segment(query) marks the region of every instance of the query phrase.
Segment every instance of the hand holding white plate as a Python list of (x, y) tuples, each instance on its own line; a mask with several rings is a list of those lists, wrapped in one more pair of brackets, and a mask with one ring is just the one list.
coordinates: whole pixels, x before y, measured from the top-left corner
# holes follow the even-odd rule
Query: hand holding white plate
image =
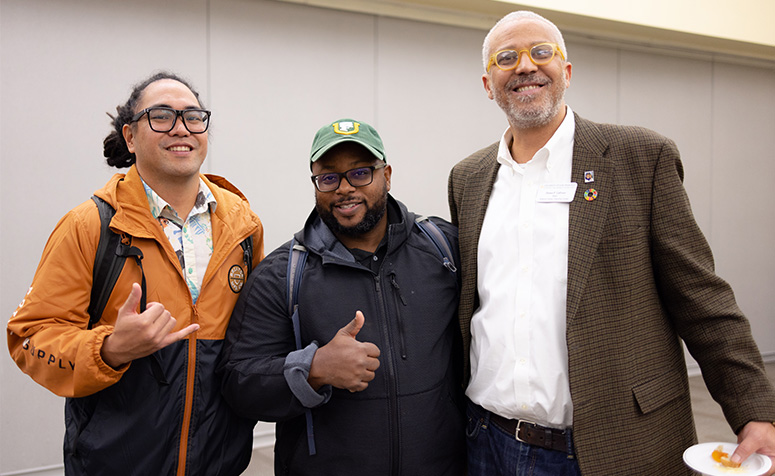
[(770, 468), (772, 464), (771, 459), (755, 452), (743, 462), (739, 468), (732, 468), (724, 466), (712, 458), (712, 452), (719, 446), (723, 446), (723, 451), (731, 456), (734, 452), (738, 445), (731, 443), (710, 442), (708, 443), (701, 443), (688, 448), (683, 454), (683, 459), (686, 464), (693, 469), (709, 476), (728, 476), (732, 475), (749, 476), (759, 476), (767, 472)]

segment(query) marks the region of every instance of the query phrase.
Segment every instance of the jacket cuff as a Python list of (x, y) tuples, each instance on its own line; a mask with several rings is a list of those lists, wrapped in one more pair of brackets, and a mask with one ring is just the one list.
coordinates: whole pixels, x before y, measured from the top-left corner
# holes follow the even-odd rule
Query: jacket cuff
[(118, 368), (114, 368), (107, 364), (102, 358), (101, 351), (105, 338), (113, 333), (114, 327), (112, 326), (101, 326), (94, 330), (96, 337), (93, 342), (92, 351), (92, 359), (96, 364), (99, 371), (105, 378), (113, 380), (111, 384), (116, 383), (131, 365), (131, 362), (123, 364)]
[(286, 358), (283, 371), (285, 379), (289, 386), (291, 391), (305, 408), (314, 408), (327, 403), (332, 394), (332, 387), (329, 385), (321, 386), (320, 391), (316, 391), (309, 385), (308, 381), (309, 373), (312, 361), (318, 346), (316, 342), (312, 342), (306, 348), (290, 352)]

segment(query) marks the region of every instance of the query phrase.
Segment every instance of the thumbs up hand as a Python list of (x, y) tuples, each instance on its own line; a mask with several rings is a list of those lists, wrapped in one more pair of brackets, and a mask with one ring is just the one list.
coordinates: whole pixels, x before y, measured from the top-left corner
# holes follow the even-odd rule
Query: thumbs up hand
[(365, 390), (368, 386), (368, 382), (374, 379), (376, 371), (380, 364), (378, 358), (381, 353), (375, 344), (367, 342), (359, 342), (356, 338), (364, 324), (365, 318), (361, 311), (357, 311), (354, 319), (340, 329), (328, 343), (317, 350), (311, 365), (308, 381), (315, 390), (326, 384), (353, 392)]

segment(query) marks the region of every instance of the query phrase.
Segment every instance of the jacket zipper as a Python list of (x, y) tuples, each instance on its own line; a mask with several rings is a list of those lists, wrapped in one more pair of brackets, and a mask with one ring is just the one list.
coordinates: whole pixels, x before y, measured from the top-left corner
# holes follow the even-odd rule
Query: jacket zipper
[(393, 356), (390, 334), (390, 313), (385, 298), (382, 287), (380, 274), (374, 277), (376, 293), (382, 314), (383, 331), (385, 338), (385, 348), (381, 350), (385, 356), (385, 362), (387, 365), (388, 375), (386, 385), (388, 397), (388, 412), (390, 423), (390, 447), (391, 475), (396, 475), (400, 474), (400, 453), (397, 448), (400, 448), (400, 424), (399, 411), (397, 394), (396, 375), (396, 368)]
[[(186, 476), (188, 442), (190, 441), (191, 423), (194, 401), (194, 390), (196, 378), (197, 356), (197, 333), (195, 332), (188, 337), (188, 356), (187, 367), (186, 388), (183, 418), (181, 428), (178, 464), (176, 476)], [(207, 275), (214, 263), (211, 256), (200, 292), (199, 299), (203, 298), (201, 292), (210, 287), (205, 285), (213, 278)], [(192, 302), (193, 320), (191, 323), (200, 323), (200, 318), (197, 305)], [(228, 249), (233, 250), (233, 246), (240, 247), (241, 239), (235, 243)], [(231, 250), (220, 262), (225, 263), (231, 253)], [(184, 285), (188, 288), (181, 270), (181, 276), (183, 277)], [(245, 236), (243, 240), (252, 234), (252, 233)], [(220, 265), (213, 268), (213, 269), (220, 268)], [(245, 255), (243, 252), (243, 259)]]
[(391, 271), (389, 274), (391, 284), (394, 290), (394, 297), (397, 320), (397, 324), (399, 335), (401, 355), (401, 359), (407, 360), (407, 353), (405, 337), (405, 327), (401, 310), (402, 308), (407, 306), (406, 300), (401, 293), (400, 288), (397, 282), (395, 272)]

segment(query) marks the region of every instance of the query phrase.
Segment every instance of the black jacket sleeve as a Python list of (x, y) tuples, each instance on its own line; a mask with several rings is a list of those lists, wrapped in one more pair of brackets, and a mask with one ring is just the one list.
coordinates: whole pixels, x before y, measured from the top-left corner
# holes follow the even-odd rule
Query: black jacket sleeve
[(222, 361), (219, 368), (223, 383), (223, 395), (236, 412), (246, 418), (265, 421), (281, 421), (301, 415), (305, 409), (291, 391), (284, 375), (284, 367), (287, 355), (296, 349), (291, 318), (288, 313), (286, 282), (288, 248), (287, 244), (277, 249), (259, 264), (249, 278), (235, 306), (226, 335)]

